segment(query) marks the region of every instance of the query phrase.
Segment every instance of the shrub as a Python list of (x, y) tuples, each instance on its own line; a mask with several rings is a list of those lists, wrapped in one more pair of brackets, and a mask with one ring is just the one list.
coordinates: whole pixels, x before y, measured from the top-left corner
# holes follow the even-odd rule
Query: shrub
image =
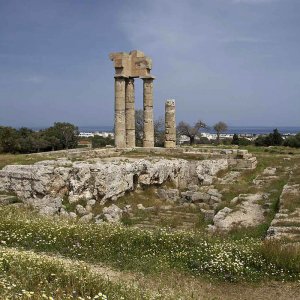
[(256, 139), (255, 144), (257, 146), (278, 146), (282, 145), (283, 141), (282, 135), (279, 132), (277, 128), (273, 130), (273, 132), (266, 136), (260, 136)]
[(96, 135), (92, 138), (92, 147), (95, 148), (99, 148), (104, 147), (108, 145), (114, 145), (114, 141), (110, 134), (108, 137), (104, 137)]
[(292, 147), (296, 148), (300, 148), (300, 133), (299, 133), (295, 136), (291, 136), (285, 139), (284, 144), (284, 146)]

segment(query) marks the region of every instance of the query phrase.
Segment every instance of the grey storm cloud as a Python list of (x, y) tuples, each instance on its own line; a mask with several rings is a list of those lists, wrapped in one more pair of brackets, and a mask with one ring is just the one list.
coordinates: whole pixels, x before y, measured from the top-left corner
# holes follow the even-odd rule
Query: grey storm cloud
[[(201, 119), (210, 124), (222, 120), (232, 125), (243, 125), (298, 126), (300, 109), (300, 32), (300, 2), (296, 0), (200, 0), (107, 1), (83, 2), (30, 0), (25, 2), (13, 1), (0, 1), (0, 125), (25, 126), (46, 126), (55, 121), (68, 121), (80, 125), (113, 125), (113, 67), (107, 56), (111, 52), (138, 49), (153, 58), (153, 74), (157, 77), (154, 83), (155, 117), (164, 115), (164, 100), (175, 97), (177, 106), (177, 119), (192, 122)], [(142, 97), (141, 83), (136, 81), (136, 97), (137, 107), (141, 107)]]

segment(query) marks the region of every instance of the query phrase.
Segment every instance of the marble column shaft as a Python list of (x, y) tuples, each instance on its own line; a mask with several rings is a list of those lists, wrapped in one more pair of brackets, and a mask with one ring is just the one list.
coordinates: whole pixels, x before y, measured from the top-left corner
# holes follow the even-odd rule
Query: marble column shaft
[(176, 129), (175, 110), (175, 100), (173, 99), (168, 99), (165, 104), (165, 147), (168, 148), (172, 148), (176, 147)]
[(126, 146), (126, 130), (125, 123), (126, 125), (125, 110), (125, 82), (126, 78), (121, 76), (116, 76), (115, 79), (115, 133), (115, 146), (118, 148), (125, 148)]
[(144, 121), (143, 142), (143, 147), (154, 147), (154, 131), (153, 110), (153, 78), (142, 78), (143, 80), (143, 101)]
[(125, 124), (126, 122), (126, 146), (130, 148), (136, 147), (135, 146), (135, 98), (134, 79), (130, 78), (126, 80), (125, 89), (125, 103), (126, 119)]

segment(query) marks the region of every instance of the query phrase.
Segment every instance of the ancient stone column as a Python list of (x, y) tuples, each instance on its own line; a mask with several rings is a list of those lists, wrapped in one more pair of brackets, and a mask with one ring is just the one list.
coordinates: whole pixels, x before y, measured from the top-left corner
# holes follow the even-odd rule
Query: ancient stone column
[(168, 99), (165, 104), (165, 148), (172, 148), (176, 147), (176, 130), (175, 111), (175, 100), (173, 99)]
[(125, 82), (126, 78), (122, 76), (115, 76), (115, 146), (118, 148), (125, 148), (126, 146), (126, 137), (125, 116)]
[(143, 81), (143, 109), (144, 115), (143, 113), (144, 120), (143, 141), (143, 147), (154, 147), (154, 131), (153, 110), (153, 82), (154, 78), (150, 76), (148, 77), (142, 77)]
[(125, 89), (125, 95), (126, 125), (126, 146), (130, 148), (136, 147), (135, 146), (135, 104), (134, 79), (130, 78), (126, 80)]

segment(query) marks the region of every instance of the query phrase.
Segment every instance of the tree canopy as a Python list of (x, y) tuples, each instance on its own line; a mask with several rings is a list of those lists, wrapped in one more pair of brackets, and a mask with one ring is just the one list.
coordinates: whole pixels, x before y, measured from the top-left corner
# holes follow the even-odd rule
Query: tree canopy
[(217, 134), (217, 143), (221, 142), (220, 141), (220, 134), (227, 131), (228, 129), (228, 127), (226, 123), (221, 121), (217, 123), (213, 126), (213, 127)]
[(199, 119), (192, 127), (191, 125), (187, 123), (182, 121), (178, 124), (177, 129), (178, 134), (180, 135), (184, 135), (190, 138), (190, 143), (192, 146), (195, 142), (195, 137), (201, 135), (200, 130), (203, 128), (208, 128), (208, 127), (205, 123), (200, 120)]
[(273, 132), (266, 136), (259, 136), (255, 141), (255, 145), (258, 146), (278, 146), (282, 145), (283, 141), (282, 135), (279, 132), (277, 128), (273, 130)]
[(34, 131), (28, 128), (22, 127), (24, 128), (17, 129), (10, 127), (0, 127), (0, 152), (11, 153), (30, 153), (44, 151), (67, 149), (73, 148), (77, 147), (78, 143), (78, 136), (79, 132), (77, 127), (75, 125), (68, 123), (64, 123), (56, 122), (52, 127), (42, 130), (38, 131)]

